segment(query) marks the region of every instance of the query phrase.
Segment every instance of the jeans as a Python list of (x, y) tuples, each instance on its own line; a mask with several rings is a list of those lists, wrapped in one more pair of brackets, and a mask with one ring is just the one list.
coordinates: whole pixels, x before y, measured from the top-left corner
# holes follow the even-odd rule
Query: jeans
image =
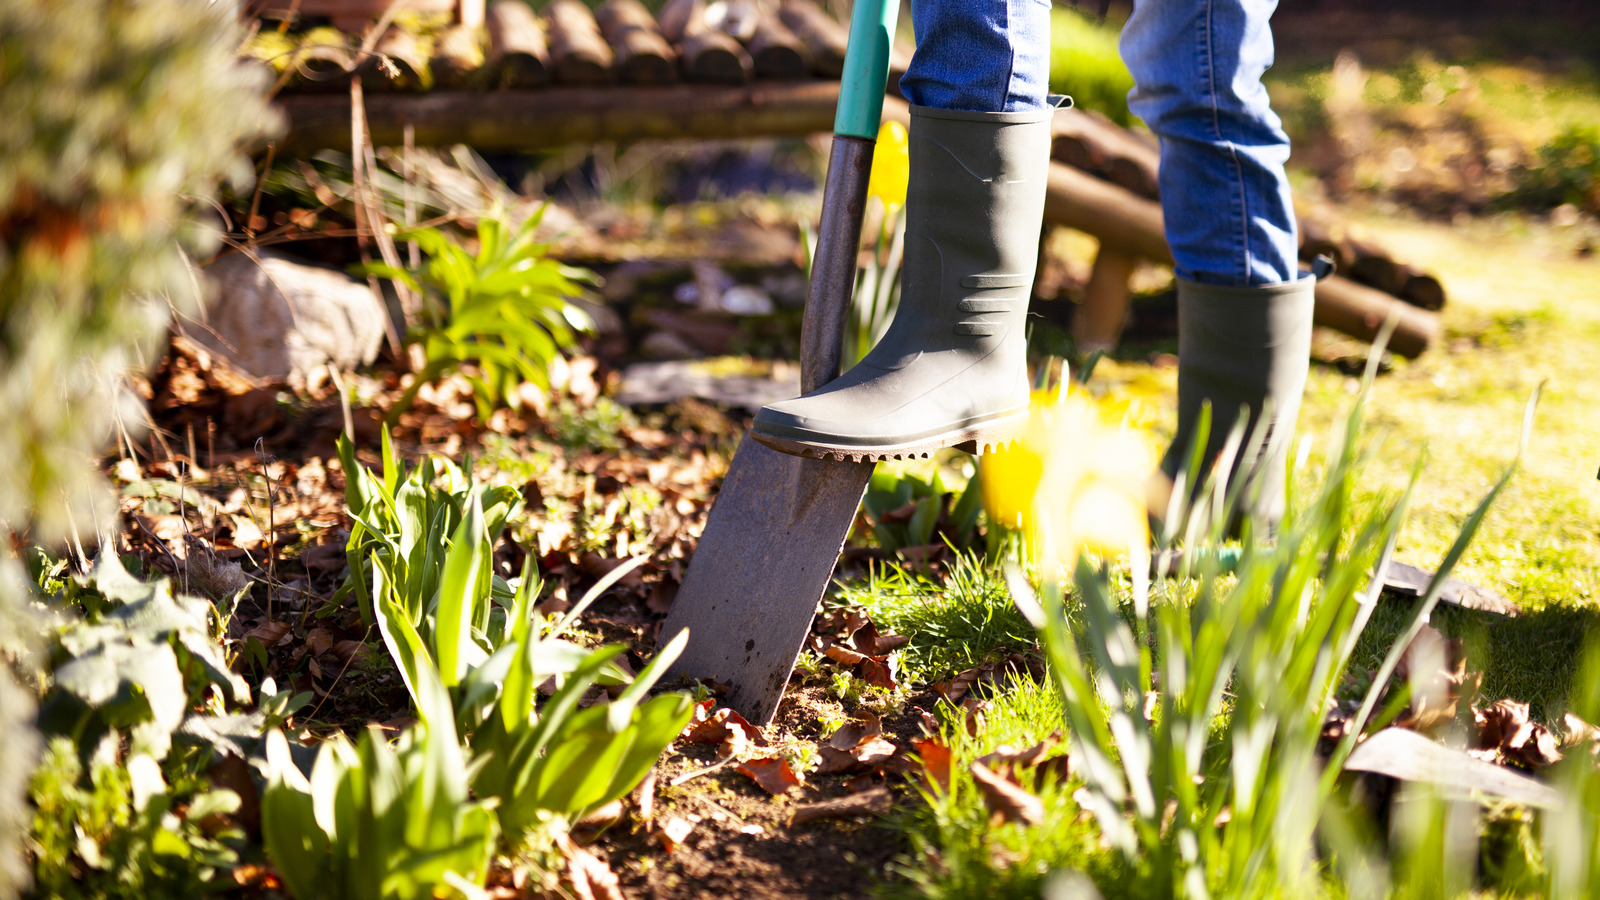
[[(1121, 52), (1136, 82), (1128, 104), (1161, 140), (1159, 183), (1167, 234), (1178, 276), (1199, 282), (1235, 286), (1277, 283), (1297, 279), (1295, 217), (1284, 167), (1290, 144), (1259, 80), (1274, 58), (1269, 20), (1278, 0), (1138, 0), (1121, 38)], [(900, 87), (912, 104), (979, 111), (1011, 111), (1045, 109), (1049, 69), (1049, 4), (1040, 0), (912, 0), (911, 10), (918, 47)]]

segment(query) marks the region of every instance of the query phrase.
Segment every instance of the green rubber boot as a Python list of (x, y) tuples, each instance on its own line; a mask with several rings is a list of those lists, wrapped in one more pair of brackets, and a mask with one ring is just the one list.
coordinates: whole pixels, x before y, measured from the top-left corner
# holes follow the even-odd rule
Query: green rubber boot
[(941, 447), (961, 445), (977, 453), (1016, 438), (1026, 425), (1029, 387), (1026, 371), (1024, 324), (1033, 280), (1048, 171), (1052, 112), (984, 113), (913, 107), (909, 132), (910, 169), (901, 303), (895, 318), (877, 345), (853, 369), (807, 396), (769, 405), (756, 415), (752, 436), (769, 447), (796, 455), (866, 461), (927, 456)]
[(1230, 486), (1241, 476), (1250, 480), (1243, 491), (1240, 511), (1272, 534), (1284, 512), (1286, 462), (1308, 372), (1316, 279), (1305, 277), (1289, 283), (1233, 288), (1178, 279), (1179, 332), (1178, 429), (1161, 468), (1171, 478), (1188, 457), (1203, 404), (1211, 403), (1212, 419), (1206, 447), (1189, 489), (1196, 490), (1209, 472), (1242, 412), (1247, 413), (1246, 444), (1263, 414), (1268, 416), (1266, 436), (1251, 455), (1241, 451), (1228, 477)]

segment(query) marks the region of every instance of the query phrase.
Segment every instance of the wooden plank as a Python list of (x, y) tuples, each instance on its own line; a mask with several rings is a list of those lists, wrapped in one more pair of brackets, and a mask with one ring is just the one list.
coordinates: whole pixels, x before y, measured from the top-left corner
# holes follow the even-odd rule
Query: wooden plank
[(1416, 732), (1399, 728), (1387, 728), (1369, 737), (1352, 752), (1344, 767), (1346, 771), (1370, 772), (1408, 782), (1431, 784), (1456, 797), (1480, 797), (1486, 799), (1506, 799), (1523, 805), (1547, 809), (1562, 806), (1562, 797), (1556, 789), (1540, 781), (1440, 744)]
[[(681, 85), (610, 90), (602, 88), (551, 88), (546, 90), (482, 92), (436, 91), (418, 95), (381, 94), (365, 98), (373, 142), (380, 146), (398, 146), (404, 143), (404, 127), (411, 124), (417, 146), (447, 146), (461, 142), (482, 150), (517, 150), (600, 142), (657, 139), (728, 139), (803, 136), (831, 131), (839, 89), (838, 82), (772, 83), (735, 87)], [(277, 99), (289, 125), (279, 144), (280, 152), (304, 152), (348, 146), (350, 111), (347, 95), (289, 95)]]

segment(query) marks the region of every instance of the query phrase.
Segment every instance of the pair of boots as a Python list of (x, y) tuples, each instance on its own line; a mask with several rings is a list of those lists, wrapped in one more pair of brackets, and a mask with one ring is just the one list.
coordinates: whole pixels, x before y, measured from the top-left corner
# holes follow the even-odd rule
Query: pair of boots
[[(1026, 424), (1029, 388), (1025, 362), (1025, 323), (1035, 268), (1051, 144), (1050, 112), (985, 113), (913, 107), (910, 130), (910, 170), (901, 304), (892, 324), (872, 351), (850, 371), (808, 395), (768, 406), (757, 415), (752, 436), (774, 449), (805, 456), (869, 461), (927, 456), (940, 447), (959, 446), (978, 454), (1017, 438)], [(1180, 280), (1179, 430), (1163, 467), (1171, 476), (1186, 456), (1204, 402), (1212, 404), (1212, 424), (1203, 462), (1209, 466), (1243, 410), (1252, 429), (1265, 410), (1271, 437), (1245, 473), (1261, 481), (1250, 510), (1270, 522), (1282, 515), (1284, 459), (1306, 376), (1310, 342), (1313, 280), (1255, 287), (1225, 287)]]

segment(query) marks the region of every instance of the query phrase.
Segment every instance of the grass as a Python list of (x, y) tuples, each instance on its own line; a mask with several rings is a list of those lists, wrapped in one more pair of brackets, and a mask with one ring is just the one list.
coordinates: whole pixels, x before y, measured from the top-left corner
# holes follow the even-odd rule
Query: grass
[(965, 555), (952, 566), (943, 584), (894, 565), (874, 572), (863, 581), (842, 585), (839, 596), (846, 602), (866, 608), (880, 632), (906, 634), (912, 639), (899, 650), (902, 674), (913, 689), (982, 664), (1002, 652), (1026, 649), (1035, 643), (1035, 631), (1013, 605), (1001, 575), (974, 556)]

